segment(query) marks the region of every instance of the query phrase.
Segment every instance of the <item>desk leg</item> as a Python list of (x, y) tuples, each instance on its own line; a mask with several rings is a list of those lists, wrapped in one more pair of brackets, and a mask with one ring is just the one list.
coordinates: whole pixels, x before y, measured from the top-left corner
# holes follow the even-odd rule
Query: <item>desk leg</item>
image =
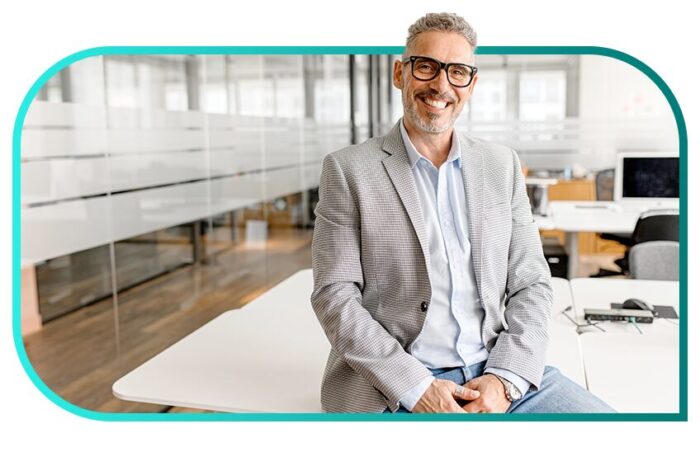
[(568, 269), (567, 274), (569, 279), (576, 278), (578, 269), (578, 232), (565, 232), (565, 239), (568, 256)]

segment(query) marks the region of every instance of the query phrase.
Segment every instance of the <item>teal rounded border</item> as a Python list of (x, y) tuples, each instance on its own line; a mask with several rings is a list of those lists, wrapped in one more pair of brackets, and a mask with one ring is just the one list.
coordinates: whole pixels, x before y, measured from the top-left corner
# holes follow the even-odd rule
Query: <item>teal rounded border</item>
[(650, 67), (633, 56), (613, 49), (593, 46), (480, 46), (475, 53), (485, 55), (504, 54), (553, 55), (595, 55), (613, 58), (627, 63), (636, 68), (652, 80), (665, 96), (674, 114), (678, 128), (680, 165), (680, 295), (679, 322), (680, 341), (679, 364), (679, 413), (547, 414), (487, 414), (477, 417), (447, 414), (398, 414), (388, 415), (369, 413), (104, 413), (85, 409), (62, 399), (43, 382), (30, 363), (25, 350), (21, 333), (21, 178), (20, 174), (21, 134), (27, 112), (32, 102), (43, 85), (62, 69), (75, 62), (90, 57), (105, 55), (185, 54), (208, 55), (236, 54), (240, 55), (341, 54), (402, 54), (404, 46), (106, 46), (87, 49), (65, 57), (46, 70), (32, 85), (22, 101), (16, 117), (13, 132), (12, 238), (13, 242), (12, 268), (13, 312), (13, 336), (18, 357), (29, 378), (48, 399), (67, 411), (88, 419), (104, 421), (349, 421), (354, 422), (377, 421), (390, 422), (413, 421), (495, 422), (564, 421), (688, 421), (687, 388), (687, 340), (688, 336), (687, 309), (687, 206), (688, 146), (686, 125), (679, 103), (665, 81)]

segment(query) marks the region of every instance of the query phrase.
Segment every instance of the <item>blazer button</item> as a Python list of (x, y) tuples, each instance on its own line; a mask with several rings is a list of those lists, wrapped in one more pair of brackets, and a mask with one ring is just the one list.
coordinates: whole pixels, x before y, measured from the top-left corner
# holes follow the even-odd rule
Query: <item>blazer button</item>
[(423, 301), (421, 304), (421, 310), (422, 312), (426, 312), (428, 308), (428, 306), (427, 302)]

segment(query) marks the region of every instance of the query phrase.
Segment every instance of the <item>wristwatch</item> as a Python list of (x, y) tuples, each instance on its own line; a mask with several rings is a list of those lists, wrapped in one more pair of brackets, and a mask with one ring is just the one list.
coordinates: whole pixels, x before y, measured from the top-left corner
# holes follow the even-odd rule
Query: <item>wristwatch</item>
[(511, 403), (518, 400), (522, 398), (522, 395), (519, 389), (512, 383), (499, 375), (493, 374), (495, 376), (499, 379), (504, 386), (505, 390), (506, 397)]

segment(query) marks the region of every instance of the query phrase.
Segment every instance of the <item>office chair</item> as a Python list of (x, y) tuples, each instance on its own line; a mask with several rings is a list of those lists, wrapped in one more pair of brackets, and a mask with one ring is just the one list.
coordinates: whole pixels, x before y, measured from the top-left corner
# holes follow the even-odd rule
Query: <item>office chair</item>
[(638, 219), (631, 237), (633, 244), (643, 243), (649, 241), (679, 241), (679, 211), (676, 209), (656, 209), (643, 212)]
[(679, 243), (674, 241), (648, 241), (636, 245), (631, 248), (629, 252), (629, 261), (630, 277), (634, 279), (653, 280), (660, 280), (677, 281), (679, 278)]
[(650, 210), (642, 213), (636, 223), (635, 228), (631, 236), (627, 242), (623, 242), (628, 248), (624, 257), (615, 261), (615, 262), (621, 269), (623, 273), (629, 272), (629, 257), (630, 249), (636, 245), (643, 243), (654, 241), (666, 241), (679, 242), (679, 214), (678, 210), (672, 209), (664, 209), (662, 210)]
[(596, 196), (596, 200), (601, 201), (612, 201), (614, 196), (614, 184), (615, 168), (609, 168), (598, 171), (595, 176)]

